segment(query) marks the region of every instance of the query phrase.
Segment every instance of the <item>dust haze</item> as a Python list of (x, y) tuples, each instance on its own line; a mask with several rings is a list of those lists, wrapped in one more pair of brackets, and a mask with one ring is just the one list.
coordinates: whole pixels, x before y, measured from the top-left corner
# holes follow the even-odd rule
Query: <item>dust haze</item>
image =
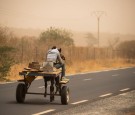
[[(9, 27), (12, 28), (16, 28), (12, 31), (16, 34), (20, 36), (32, 34), (33, 36), (37, 36), (44, 30), (50, 27), (53, 27), (64, 28), (73, 32), (74, 36), (73, 37), (75, 41), (76, 45), (80, 45), (84, 46), (87, 45), (85, 33), (92, 33), (96, 38), (97, 36), (97, 17), (92, 13), (95, 11), (103, 11), (104, 13), (100, 18), (100, 25), (99, 23), (100, 34), (101, 44), (103, 44), (107, 43), (108, 39), (108, 38), (112, 39), (118, 37), (122, 40), (129, 39), (134, 39), (133, 35), (135, 35), (135, 21), (134, 23), (135, 17), (135, 1), (133, 0), (22, 0), (0, 0), (0, 25)], [(26, 31), (22, 31), (21, 29), (26, 29)], [(110, 37), (107, 36), (109, 36), (110, 33)], [(124, 33), (124, 38), (123, 36)], [(128, 37), (126, 36), (129, 35)]]

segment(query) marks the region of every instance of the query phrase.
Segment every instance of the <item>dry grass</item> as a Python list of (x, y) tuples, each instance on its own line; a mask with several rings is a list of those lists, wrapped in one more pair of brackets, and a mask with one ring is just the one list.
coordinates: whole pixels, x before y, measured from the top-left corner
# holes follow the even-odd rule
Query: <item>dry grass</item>
[[(89, 61), (77, 62), (77, 61), (73, 63), (73, 64), (69, 66), (68, 64), (66, 67), (66, 74), (74, 74), (76, 73), (87, 72), (101, 70), (116, 68), (127, 67), (131, 66), (135, 66), (135, 64), (133, 63), (125, 62), (125, 60), (119, 59), (115, 60), (106, 60), (102, 61), (104, 60)], [(18, 73), (23, 70), (24, 67), (27, 67), (27, 64), (20, 64), (12, 66), (10, 73), (10, 75), (8, 77), (9, 80), (17, 80), (21, 78)]]
[(6, 77), (10, 80), (17, 80), (21, 78), (19, 75), (19, 71), (20, 73), (26, 66), (27, 68), (27, 64), (15, 64), (17, 65), (13, 65), (11, 68), (11, 70), (8, 77)]
[(95, 71), (102, 70), (117, 68), (128, 67), (135, 66), (135, 63), (133, 63), (125, 62), (125, 60), (119, 59), (115, 60), (103, 60), (105, 61), (101, 60), (93, 61), (88, 61), (78, 62), (78, 63), (76, 62), (72, 65), (71, 66), (67, 66), (67, 74), (71, 74), (85, 72)]

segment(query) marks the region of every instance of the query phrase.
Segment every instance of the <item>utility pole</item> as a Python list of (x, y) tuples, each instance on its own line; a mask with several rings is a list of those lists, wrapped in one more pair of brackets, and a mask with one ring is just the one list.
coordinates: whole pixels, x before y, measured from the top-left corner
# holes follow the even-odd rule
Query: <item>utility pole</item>
[(38, 54), (37, 47), (35, 49), (36, 58), (35, 56), (35, 61), (37, 61)]
[(21, 63), (23, 63), (24, 51), (24, 39), (23, 37), (21, 41), (22, 43), (22, 52), (21, 59)]
[(95, 11), (91, 13), (94, 14), (96, 16), (98, 23), (97, 27), (98, 29), (97, 35), (98, 34), (97, 36), (98, 40), (98, 49), (100, 46), (100, 26), (99, 28), (100, 24), (100, 18), (106, 13), (103, 11)]

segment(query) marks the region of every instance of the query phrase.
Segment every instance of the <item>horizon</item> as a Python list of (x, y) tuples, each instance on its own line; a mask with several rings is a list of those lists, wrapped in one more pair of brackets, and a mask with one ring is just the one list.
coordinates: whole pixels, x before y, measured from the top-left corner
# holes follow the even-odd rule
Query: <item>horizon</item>
[[(129, 40), (129, 41), (131, 40), (135, 40), (134, 37), (135, 39), (135, 35), (131, 34), (125, 34), (113, 33), (101, 32), (100, 35), (100, 45), (102, 46), (106, 46), (108, 45), (108, 41), (111, 40), (111, 42), (115, 41), (118, 37), (119, 38), (119, 42), (125, 41), (126, 39), (126, 41)], [(29, 28), (25, 29), (26, 28), (9, 28), (9, 32), (10, 32), (14, 35), (19, 38), (21, 38), (25, 36), (35, 37), (38, 38), (40, 36), (41, 32), (44, 32), (44, 30), (41, 30)], [(97, 32), (93, 32), (81, 31), (69, 31), (73, 34), (72, 38), (74, 41), (76, 46), (84, 46), (84, 47), (88, 46), (86, 35), (89, 33), (91, 33), (96, 39), (97, 35)]]

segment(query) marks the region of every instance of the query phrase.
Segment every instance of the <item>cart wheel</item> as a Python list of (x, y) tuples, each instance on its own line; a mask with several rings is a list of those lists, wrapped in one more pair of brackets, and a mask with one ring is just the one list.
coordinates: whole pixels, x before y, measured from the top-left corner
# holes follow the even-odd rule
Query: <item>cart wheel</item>
[(61, 102), (63, 105), (67, 105), (69, 102), (69, 88), (67, 86), (63, 86), (61, 92)]
[(26, 95), (25, 90), (26, 92), (25, 88), (26, 90), (25, 84), (21, 83), (19, 83), (16, 89), (16, 101), (19, 103), (23, 103), (25, 99), (25, 93)]

